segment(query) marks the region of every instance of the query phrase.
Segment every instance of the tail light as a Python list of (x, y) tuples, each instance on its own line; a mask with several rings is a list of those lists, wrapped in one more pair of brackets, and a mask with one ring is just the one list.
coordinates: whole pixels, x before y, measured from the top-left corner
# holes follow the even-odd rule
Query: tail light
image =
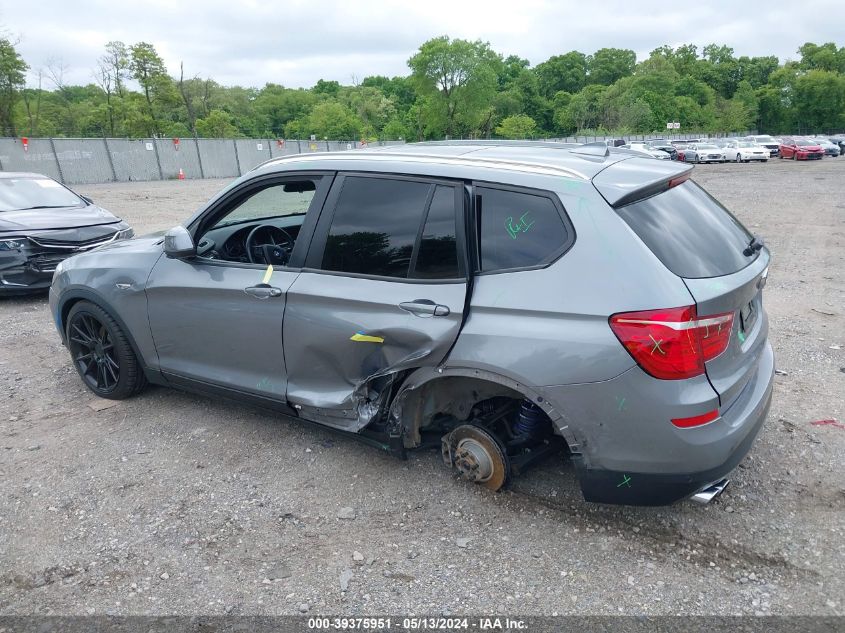
[(725, 351), (730, 339), (734, 316), (732, 312), (703, 317), (697, 317), (695, 305), (676, 308), (615, 314), (609, 319), (610, 326), (616, 336), (642, 369), (656, 378), (670, 380), (687, 379), (704, 373), (706, 362), (715, 358)]

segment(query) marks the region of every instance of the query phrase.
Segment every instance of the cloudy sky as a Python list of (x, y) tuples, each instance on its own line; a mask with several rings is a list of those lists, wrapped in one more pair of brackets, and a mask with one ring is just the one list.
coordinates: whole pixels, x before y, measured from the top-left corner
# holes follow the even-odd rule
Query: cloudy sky
[(740, 55), (778, 55), (782, 60), (796, 57), (796, 48), (806, 41), (845, 43), (845, 0), (701, 0), (697, 1), (607, 0), (426, 0), (404, 1), (378, 0), (122, 0), (0, 0), (0, 24), (13, 39), (19, 39), (18, 50), (32, 68), (62, 65), (67, 83), (89, 83), (103, 45), (111, 40), (152, 42), (174, 75), (184, 61), (186, 76), (209, 76), (226, 85), (262, 86), (269, 81), (291, 87), (309, 87), (322, 77), (348, 84), (372, 74), (393, 75), (408, 73), (406, 62), (422, 42), (437, 35), (486, 40), (502, 55), (517, 54), (536, 64), (553, 55), (575, 49), (588, 53), (605, 46), (635, 49), (641, 59), (659, 45), (726, 43)]

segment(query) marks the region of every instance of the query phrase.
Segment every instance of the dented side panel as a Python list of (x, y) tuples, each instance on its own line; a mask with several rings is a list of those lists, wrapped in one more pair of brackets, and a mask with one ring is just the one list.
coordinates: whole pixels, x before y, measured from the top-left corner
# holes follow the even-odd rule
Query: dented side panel
[[(381, 406), (381, 398), (390, 375), (405, 369), (437, 366), (444, 358), (459, 334), (466, 295), (466, 283), (411, 283), (304, 271), (288, 290), (283, 329), (283, 343), (288, 376), (287, 400), (306, 418), (348, 431), (357, 431), (370, 422)], [(420, 316), (404, 310), (399, 304), (426, 300), (448, 308), (448, 314), (440, 316)]]

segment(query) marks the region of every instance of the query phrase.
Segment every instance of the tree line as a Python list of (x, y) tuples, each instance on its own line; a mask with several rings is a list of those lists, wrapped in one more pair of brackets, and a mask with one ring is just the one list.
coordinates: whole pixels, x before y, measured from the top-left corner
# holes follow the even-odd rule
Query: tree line
[(535, 66), (517, 55), (501, 56), (486, 42), (439, 37), (424, 42), (408, 61), (408, 76), (368, 76), (350, 86), (321, 79), (312, 87), (295, 89), (271, 82), (260, 88), (221, 85), (211, 78), (187, 77), (181, 63), (178, 77), (171, 75), (153, 45), (144, 42), (128, 45), (117, 40), (107, 43), (87, 85), (69, 85), (64, 78), (67, 68), (55, 61), (39, 68), (29, 66), (8, 38), (0, 38), (0, 134), (15, 136), (122, 137), (217, 137), (356, 139), (528, 138), (569, 136), (586, 133), (625, 135), (665, 130), (667, 121), (679, 121), (682, 131), (707, 132), (743, 131), (753, 128), (770, 133), (830, 132), (845, 129), (845, 46), (806, 43), (798, 49), (799, 60), (782, 62), (775, 56), (736, 56), (732, 48), (723, 45), (660, 47), (639, 63), (633, 50), (605, 47), (589, 55), (576, 51), (555, 55)]

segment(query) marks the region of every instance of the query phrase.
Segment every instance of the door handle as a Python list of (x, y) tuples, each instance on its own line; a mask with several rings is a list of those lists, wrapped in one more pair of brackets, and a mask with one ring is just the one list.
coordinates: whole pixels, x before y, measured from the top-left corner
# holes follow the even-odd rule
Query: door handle
[(264, 284), (260, 284), (255, 286), (245, 288), (244, 292), (259, 299), (266, 299), (272, 297), (277, 297), (282, 295), (282, 292), (280, 288), (274, 287)]
[(403, 302), (399, 304), (400, 308), (417, 316), (448, 316), (450, 313), (448, 306), (437, 304), (430, 300), (424, 299), (419, 299), (409, 302)]

